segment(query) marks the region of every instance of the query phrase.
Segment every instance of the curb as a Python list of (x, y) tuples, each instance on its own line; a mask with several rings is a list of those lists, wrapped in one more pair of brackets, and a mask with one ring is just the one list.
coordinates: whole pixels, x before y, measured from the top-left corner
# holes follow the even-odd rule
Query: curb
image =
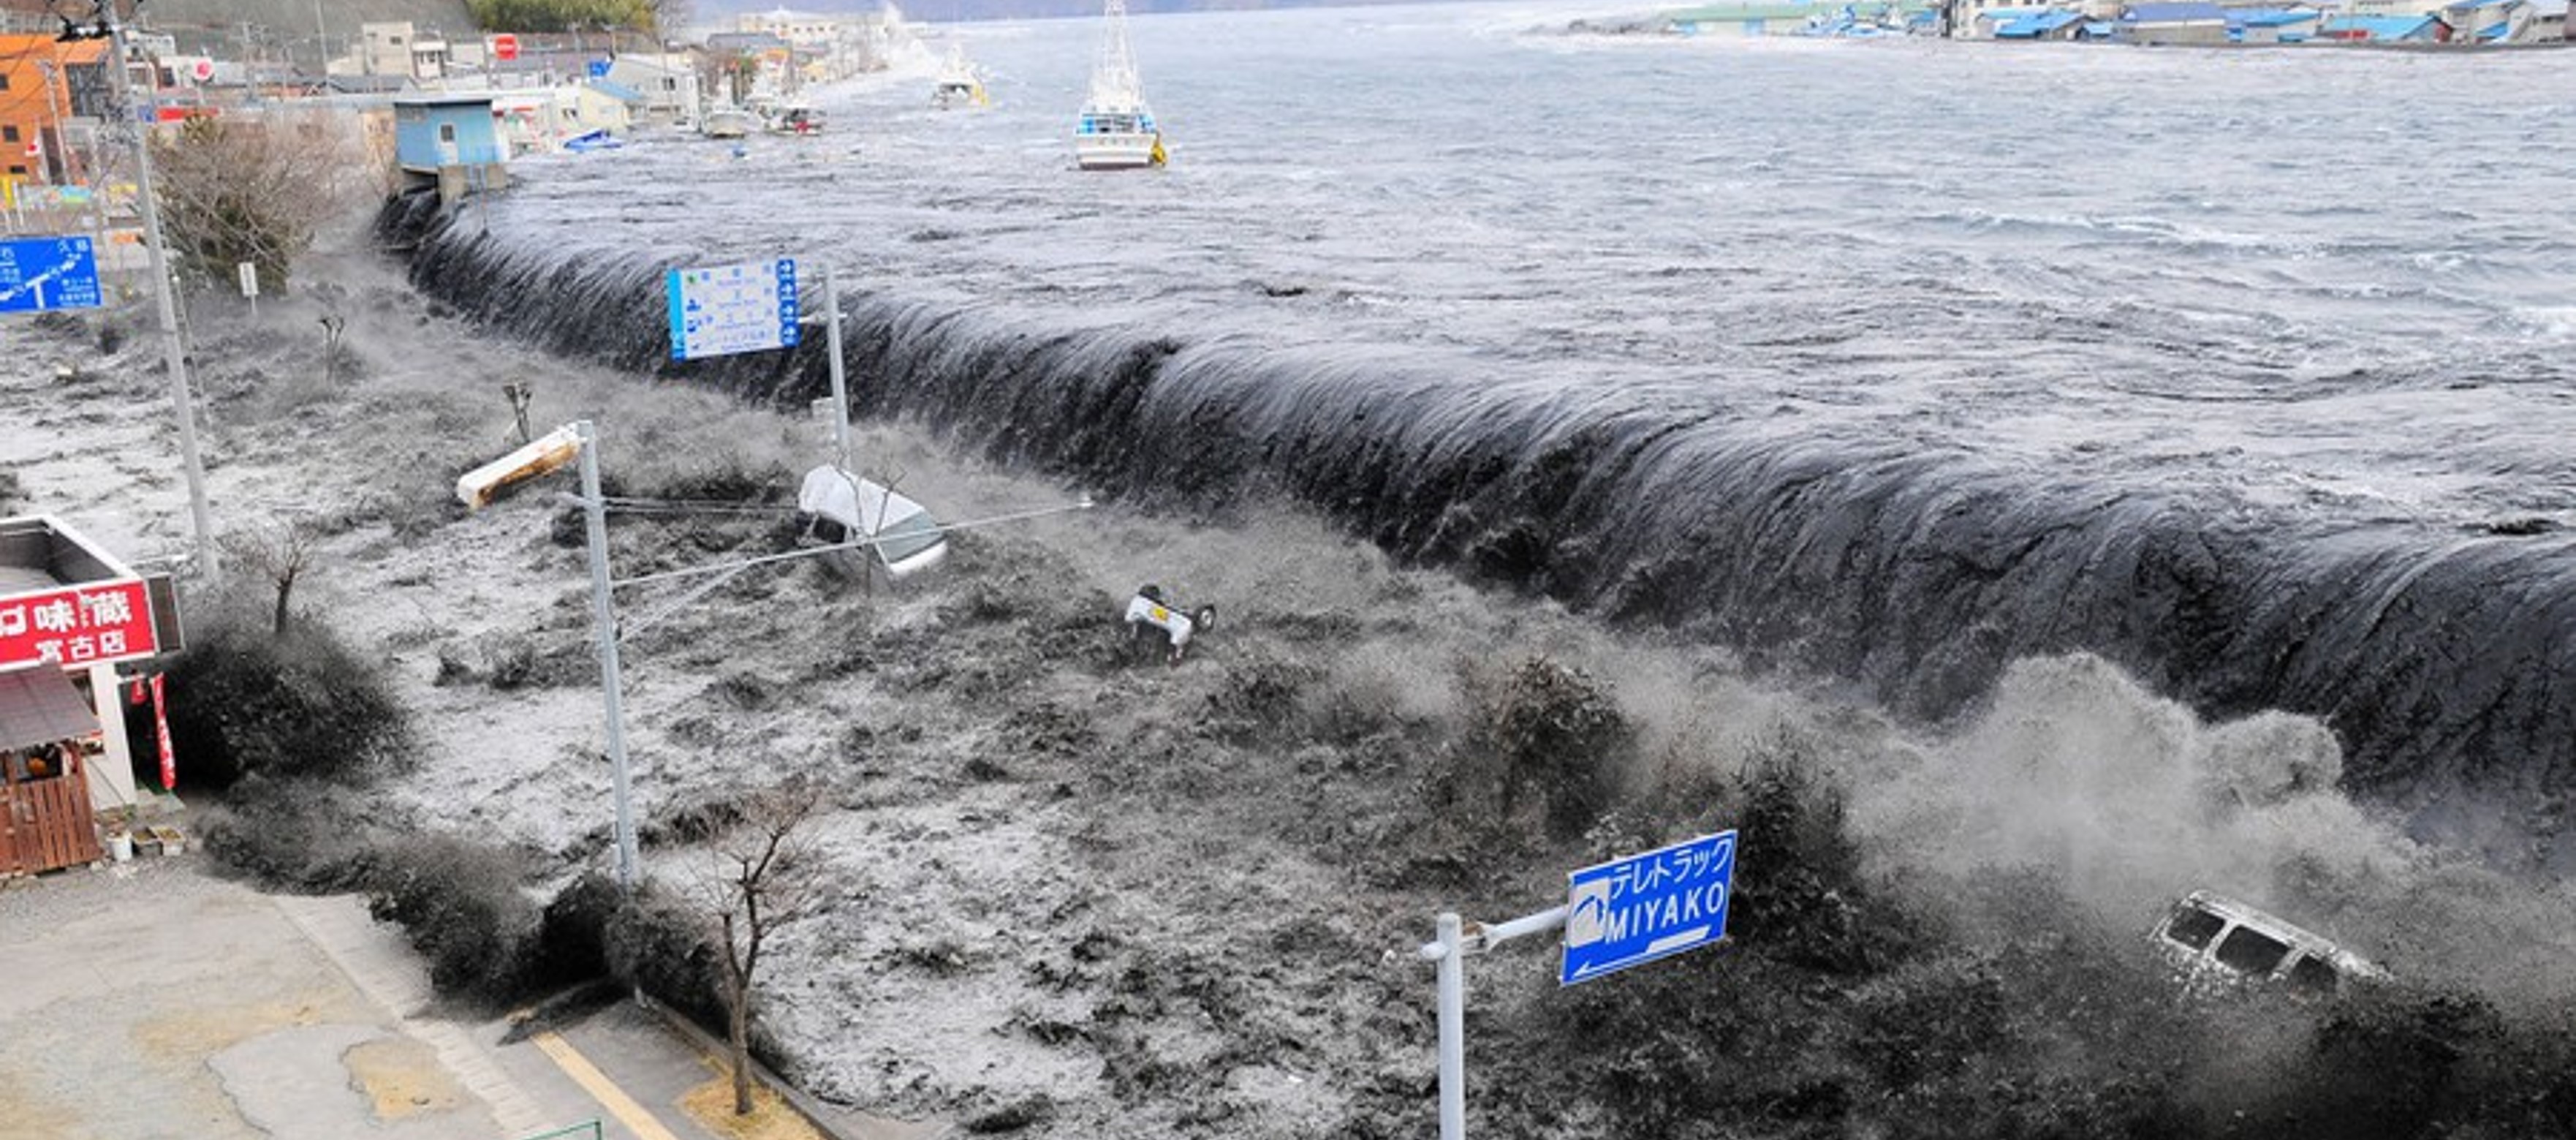
[[(833, 1119), (842, 1113), (783, 1079), (755, 1056), (748, 1060), (753, 1076), (775, 1093), (828, 1140), (873, 1140), (847, 1132)], [(730, 1063), (731, 1045), (717, 1039), (684, 1017), (637, 990), (633, 999), (638, 1007), (654, 1017), (706, 1055)], [(912, 1126), (933, 1128), (926, 1140), (943, 1140), (960, 1134), (954, 1125), (938, 1126), (920, 1124)]]

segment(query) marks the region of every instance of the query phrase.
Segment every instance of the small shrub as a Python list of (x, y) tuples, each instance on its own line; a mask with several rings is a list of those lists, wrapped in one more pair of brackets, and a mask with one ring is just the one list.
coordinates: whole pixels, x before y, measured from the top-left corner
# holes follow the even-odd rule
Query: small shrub
[(722, 1032), (726, 1022), (720, 1000), (715, 948), (708, 935), (704, 915), (690, 903), (648, 882), (617, 912), (608, 929), (609, 962), (613, 976), (681, 1012), (712, 1032)]
[(595, 871), (584, 874), (556, 895), (542, 910), (536, 938), (527, 957), (526, 978), (530, 989), (541, 991), (612, 974), (608, 934), (625, 899), (611, 874)]
[(274, 781), (254, 775), (234, 785), (222, 801), (209, 807), (196, 825), (199, 842), (211, 856), (269, 886), (297, 891), (330, 892), (353, 890), (362, 883), (374, 861), (369, 829), (360, 824), (367, 812), (360, 796), (341, 786), (308, 780)]
[(428, 959), (431, 980), (440, 992), (497, 1001), (517, 994), (536, 950), (541, 911), (521, 888), (531, 875), (530, 860), (523, 852), (445, 834), (416, 834), (395, 841), (384, 848), (379, 866), (369, 877), (369, 908), (374, 918), (402, 924), (412, 945)]
[(265, 602), (234, 594), (220, 596), (199, 612), (205, 619), (190, 631), (190, 648), (171, 665), (168, 682), (170, 731), (190, 784), (215, 789), (227, 787), (249, 774), (351, 781), (388, 766), (405, 738), (405, 716), (374, 657), (357, 651), (319, 619), (291, 623), (282, 633), (269, 630)]

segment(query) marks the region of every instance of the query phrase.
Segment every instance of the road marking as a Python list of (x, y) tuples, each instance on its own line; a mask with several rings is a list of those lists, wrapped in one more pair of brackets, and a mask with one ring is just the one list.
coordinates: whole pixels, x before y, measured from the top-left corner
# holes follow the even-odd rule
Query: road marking
[(568, 1042), (552, 1031), (543, 1031), (530, 1039), (572, 1079), (641, 1140), (679, 1140), (659, 1120), (622, 1090)]

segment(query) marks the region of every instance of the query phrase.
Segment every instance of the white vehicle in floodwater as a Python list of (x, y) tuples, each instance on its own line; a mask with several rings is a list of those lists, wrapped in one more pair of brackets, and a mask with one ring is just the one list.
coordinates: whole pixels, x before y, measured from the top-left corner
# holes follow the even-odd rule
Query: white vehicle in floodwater
[(2354, 982), (2390, 980), (2388, 972), (2328, 939), (2249, 905), (2202, 890), (2176, 903), (2155, 929), (2151, 939), (2161, 954), (2174, 966), (2188, 989), (2206, 991), (2262, 983), (2280, 983), (2298, 995), (2331, 996)]
[(811, 533), (831, 545), (866, 539), (890, 577), (899, 580), (939, 565), (947, 555), (946, 533), (924, 507), (886, 486), (828, 464), (808, 471), (799, 490), (798, 508), (808, 519)]

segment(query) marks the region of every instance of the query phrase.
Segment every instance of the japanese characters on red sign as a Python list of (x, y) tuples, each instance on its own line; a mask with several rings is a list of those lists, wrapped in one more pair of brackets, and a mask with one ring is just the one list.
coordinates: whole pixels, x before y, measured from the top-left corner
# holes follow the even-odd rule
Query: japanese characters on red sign
[(0, 668), (52, 661), (68, 668), (151, 656), (158, 650), (147, 588), (141, 580), (127, 579), (0, 597)]

